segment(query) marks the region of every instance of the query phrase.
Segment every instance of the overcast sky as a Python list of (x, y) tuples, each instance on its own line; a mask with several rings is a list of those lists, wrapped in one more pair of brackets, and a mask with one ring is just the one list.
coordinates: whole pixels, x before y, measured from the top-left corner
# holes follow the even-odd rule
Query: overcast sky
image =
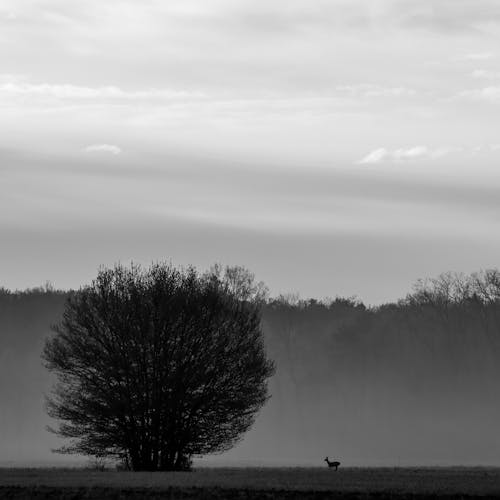
[(0, 0), (0, 284), (11, 289), (38, 285), (48, 280), (58, 287), (77, 287), (93, 278), (98, 266), (133, 260), (144, 264), (164, 259), (205, 268), (214, 262), (246, 265), (270, 286), (272, 293), (298, 292), (303, 296), (355, 295), (372, 304), (404, 296), (415, 280), (449, 270), (468, 272), (500, 265), (500, 2), (496, 0), (143, 0)]

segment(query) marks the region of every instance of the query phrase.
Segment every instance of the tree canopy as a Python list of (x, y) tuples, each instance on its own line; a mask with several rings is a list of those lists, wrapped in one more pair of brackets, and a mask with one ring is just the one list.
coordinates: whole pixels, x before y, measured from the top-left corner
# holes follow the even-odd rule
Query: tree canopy
[(55, 333), (46, 343), (43, 355), (47, 368), (57, 375), (57, 382), (48, 401), (48, 414), (61, 422), (54, 432), (70, 441), (58, 451), (121, 459), (132, 470), (172, 470), (189, 468), (191, 456), (224, 451), (232, 447), (251, 426), (257, 412), (267, 400), (267, 379), (274, 373), (274, 364), (266, 357), (261, 330), (261, 306), (264, 289), (261, 284), (254, 285), (253, 276), (244, 269), (215, 267), (208, 273), (200, 274), (193, 268), (182, 270), (160, 262), (147, 269), (134, 265), (126, 267), (118, 265), (111, 269), (101, 269), (93, 283), (69, 295), (61, 322), (52, 328)]

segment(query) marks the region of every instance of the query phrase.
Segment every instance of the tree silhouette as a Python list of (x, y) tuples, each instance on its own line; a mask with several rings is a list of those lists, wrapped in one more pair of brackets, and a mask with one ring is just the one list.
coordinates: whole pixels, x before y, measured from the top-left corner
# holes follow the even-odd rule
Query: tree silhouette
[[(201, 276), (194, 268), (179, 270), (167, 264), (156, 264), (145, 270), (137, 266), (101, 269), (92, 284), (72, 293), (67, 301), (62, 322), (53, 328), (55, 335), (46, 342), (43, 355), (47, 368), (57, 375), (58, 381), (48, 402), (48, 414), (61, 422), (53, 432), (70, 440), (69, 444), (56, 451), (121, 459), (131, 470), (178, 470), (190, 468), (191, 456), (224, 451), (232, 447), (252, 424), (256, 413), (267, 400), (267, 379), (274, 373), (274, 367), (265, 354), (260, 323), (261, 287), (251, 288), (252, 275), (241, 268), (226, 268), (225, 274), (219, 267)], [(247, 284), (244, 293), (235, 286), (238, 282)]]

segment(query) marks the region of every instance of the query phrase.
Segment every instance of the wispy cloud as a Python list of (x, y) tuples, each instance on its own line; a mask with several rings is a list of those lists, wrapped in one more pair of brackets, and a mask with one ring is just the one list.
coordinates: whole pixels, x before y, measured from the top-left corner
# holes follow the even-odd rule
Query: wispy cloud
[(456, 94), (452, 99), (465, 99), (477, 101), (500, 102), (500, 86), (491, 86), (477, 89), (470, 89), (461, 91)]
[(89, 153), (108, 153), (114, 155), (118, 155), (122, 153), (122, 149), (116, 145), (108, 144), (93, 144), (84, 148), (84, 152)]
[(417, 146), (409, 148), (402, 148), (390, 150), (383, 147), (373, 150), (356, 163), (360, 164), (373, 164), (387, 162), (400, 162), (412, 160), (421, 160), (438, 159), (453, 153), (462, 153), (466, 155), (489, 154), (500, 152), (500, 143), (492, 143), (490, 144), (484, 144), (471, 147), (448, 147), (430, 148), (426, 146)]
[(69, 84), (35, 83), (28, 82), (18, 75), (4, 74), (0, 76), (0, 96), (21, 96), (44, 97), (60, 99), (96, 99), (119, 100), (172, 99), (185, 99), (200, 98), (205, 97), (203, 93), (196, 91), (178, 90), (166, 88), (151, 88), (136, 90), (126, 90), (116, 86), (108, 86), (92, 87)]
[(364, 84), (344, 85), (336, 87), (336, 91), (350, 95), (348, 96), (365, 98), (376, 97), (414, 97), (417, 93), (416, 89), (401, 86), (397, 87), (387, 87), (371, 84)]
[(482, 79), (496, 79), (500, 80), (500, 71), (495, 71), (480, 69), (478, 69), (473, 71), (471, 75), (473, 78)]
[(419, 145), (414, 147), (389, 150), (385, 148), (379, 148), (372, 151), (357, 162), (363, 164), (369, 164), (385, 162), (396, 162), (416, 160), (427, 159), (437, 159), (457, 150), (456, 148), (448, 148), (444, 147), (431, 149), (426, 146)]
[(486, 52), (467, 53), (457, 57), (456, 60), (471, 61), (481, 61), (493, 59), (495, 57), (495, 53), (488, 51)]
[(495, 152), (500, 151), (500, 144), (495, 143), (493, 144), (480, 145), (475, 147), (470, 150), (471, 154), (476, 155), (474, 154), (482, 153)]
[(391, 152), (384, 148), (379, 148), (372, 151), (362, 158), (358, 163), (363, 164), (377, 163), (381, 162), (390, 158)]

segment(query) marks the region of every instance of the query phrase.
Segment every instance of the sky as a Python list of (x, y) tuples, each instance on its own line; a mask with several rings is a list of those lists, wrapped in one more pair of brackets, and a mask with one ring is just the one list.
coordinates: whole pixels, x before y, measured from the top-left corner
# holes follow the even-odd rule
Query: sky
[(268, 285), (273, 295), (292, 292), (308, 297), (357, 296), (370, 305), (402, 298), (417, 280), (451, 270), (471, 272), (500, 265), (500, 3), (495, 0), (275, 0), (266, 3), (247, 0), (107, 0), (0, 0), (0, 285), (15, 290), (50, 282), (58, 288), (76, 288), (93, 279), (99, 266), (132, 261), (147, 264), (159, 260), (206, 269), (215, 262), (245, 265)]

